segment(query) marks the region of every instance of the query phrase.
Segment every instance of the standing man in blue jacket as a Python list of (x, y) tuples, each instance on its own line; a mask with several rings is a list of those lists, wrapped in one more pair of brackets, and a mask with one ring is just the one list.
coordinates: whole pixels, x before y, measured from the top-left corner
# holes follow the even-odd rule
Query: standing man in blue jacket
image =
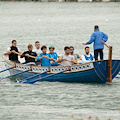
[(92, 44), (90, 43), (94, 42), (93, 46), (94, 48), (94, 56), (95, 60), (98, 60), (98, 52), (100, 55), (100, 59), (103, 60), (103, 54), (104, 44), (108, 39), (108, 38), (107, 34), (103, 33), (104, 32), (99, 31), (99, 26), (95, 25), (94, 27), (94, 31), (91, 36), (90, 40), (86, 43), (82, 43), (83, 45)]

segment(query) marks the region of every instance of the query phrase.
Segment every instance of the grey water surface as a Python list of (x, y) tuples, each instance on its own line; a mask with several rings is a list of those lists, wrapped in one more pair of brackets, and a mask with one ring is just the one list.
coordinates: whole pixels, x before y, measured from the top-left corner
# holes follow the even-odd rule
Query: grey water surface
[[(53, 2), (52, 3), (46, 2), (0, 2), (0, 57), (0, 70), (5, 69), (4, 63), (2, 57), (2, 55), (11, 44), (12, 39), (16, 39), (17, 40), (19, 48), (23, 51), (27, 50), (27, 46), (30, 42), (33, 46), (35, 41), (40, 41), (41, 45), (47, 45), (48, 48), (51, 44), (56, 47), (56, 51), (60, 54), (64, 53), (63, 49), (67, 44), (68, 46), (73, 45), (75, 48), (75, 52), (80, 55), (84, 54), (84, 47), (86, 47), (81, 44), (88, 41), (93, 30), (93, 26), (97, 24), (100, 26), (100, 30), (108, 34), (109, 38), (107, 44), (113, 46), (113, 59), (120, 59), (120, 3), (106, 2), (91, 3), (87, 2), (78, 3), (72, 2), (63, 3)], [(115, 78), (112, 84), (93, 84), (71, 83), (49, 82), (39, 82), (35, 85), (17, 84), (12, 81), (16, 80), (5, 79), (0, 82), (0, 120), (73, 120), (77, 119), (79, 120), (83, 119), (86, 120), (88, 116), (98, 117), (101, 120), (106, 120), (110, 118), (114, 120), (120, 120), (120, 79)], [(104, 56), (106, 60), (108, 57), (108, 48), (105, 47), (104, 52)], [(10, 74), (8, 72), (0, 73), (0, 77), (4, 77)], [(93, 53), (93, 49), (92, 45), (89, 45), (91, 49), (91, 53)]]

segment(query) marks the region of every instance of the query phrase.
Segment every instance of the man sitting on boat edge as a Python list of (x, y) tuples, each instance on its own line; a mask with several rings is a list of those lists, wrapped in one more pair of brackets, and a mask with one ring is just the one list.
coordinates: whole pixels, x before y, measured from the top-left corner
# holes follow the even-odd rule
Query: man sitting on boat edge
[[(34, 53), (35, 51), (38, 57), (42, 52), (40, 48), (40, 43), (41, 42), (37, 41), (35, 43), (35, 49), (33, 51)], [(41, 65), (41, 61), (39, 60), (40, 61), (36, 61), (36, 65)]]
[(70, 46), (70, 55), (73, 55), (76, 61), (80, 58), (79, 55), (74, 53), (74, 47), (72, 46)]
[(70, 55), (70, 47), (66, 46), (64, 48), (65, 54), (60, 56), (58, 60), (60, 63), (61, 61), (61, 65), (64, 66), (71, 66), (75, 64), (77, 64), (76, 60), (75, 60), (73, 55)]
[(51, 60), (57, 61), (53, 59), (55, 58), (49, 58), (49, 54), (47, 54), (47, 47), (45, 45), (41, 47), (42, 53), (37, 57), (36, 61), (37, 61), (41, 60), (41, 66), (50, 67), (51, 67), (50, 59)]
[(80, 57), (80, 60), (82, 60), (82, 63), (87, 63), (91, 61), (93, 61), (93, 56), (94, 55), (90, 54), (90, 49), (87, 45), (85, 48), (85, 54)]
[[(48, 53), (49, 57), (50, 58), (54, 58), (56, 61), (58, 59), (58, 55), (55, 51), (54, 53), (55, 47), (54, 46), (50, 46), (49, 49), (50, 52)], [(59, 63), (51, 60), (50, 63), (51, 61), (51, 66), (61, 66)]]
[(9, 60), (14, 61), (12, 62), (20, 63), (20, 61), (18, 59), (18, 55), (21, 55), (22, 53), (18, 47), (17, 46), (17, 41), (16, 40), (12, 40), (12, 46), (8, 48), (6, 53), (4, 53), (4, 55), (8, 55), (9, 56)]
[(36, 52), (32, 52), (33, 47), (30, 43), (28, 46), (28, 51), (25, 51), (21, 56), (21, 58), (25, 57), (25, 61), (27, 65), (36, 65), (35, 60), (37, 57), (37, 56)]

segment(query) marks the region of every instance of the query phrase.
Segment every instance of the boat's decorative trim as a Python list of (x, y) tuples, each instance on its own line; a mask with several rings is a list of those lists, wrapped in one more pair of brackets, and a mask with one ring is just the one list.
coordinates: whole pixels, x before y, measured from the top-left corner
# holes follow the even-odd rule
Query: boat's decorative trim
[(27, 70), (31, 68), (32, 67), (22, 64), (20, 64), (16, 63), (16, 69), (24, 71), (25, 70)]
[(49, 67), (45, 67), (37, 66), (32, 66), (32, 72), (34, 72), (41, 73), (49, 70)]
[(117, 59), (112, 67), (111, 71), (113, 68), (114, 70), (114, 66), (116, 65), (117, 61)]
[(93, 63), (85, 63), (87, 64), (82, 64), (74, 66), (71, 66), (71, 70), (72, 72), (76, 72), (79, 71), (77, 72), (82, 71), (92, 69), (94, 68)]
[(113, 76), (115, 72), (119, 69), (120, 65), (120, 63), (119, 63), (116, 69), (112, 74), (112, 76)]
[[(105, 75), (102, 73), (100, 69), (98, 64), (101, 64), (103, 62), (99, 62), (95, 64), (97, 64), (97, 67), (102, 76), (106, 79)], [(103, 67), (103, 69), (104, 69), (104, 68)]]
[[(62, 67), (64, 66), (59, 66), (57, 67), (50, 67), (50, 71), (51, 73), (55, 73), (62, 72), (60, 71), (71, 69), (69, 68), (71, 67), (67, 66)], [(67, 72), (67, 71), (66, 70), (66, 72)]]
[(103, 69), (106, 70), (106, 62), (108, 61), (105, 61), (105, 67), (101, 61), (101, 64)]
[(99, 78), (103, 81), (103, 80), (97, 72), (95, 68), (94, 66), (94, 68), (95, 72)]

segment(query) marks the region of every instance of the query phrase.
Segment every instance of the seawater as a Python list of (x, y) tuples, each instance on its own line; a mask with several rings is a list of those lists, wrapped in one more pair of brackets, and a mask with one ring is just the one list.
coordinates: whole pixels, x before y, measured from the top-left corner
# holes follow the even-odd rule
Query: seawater
[[(107, 44), (113, 46), (113, 59), (120, 59), (120, 33), (119, 35), (120, 27), (120, 3), (104, 2), (100, 3), (61, 3), (55, 2), (51, 3), (45, 2), (0, 2), (0, 57), (0, 70), (5, 69), (4, 63), (2, 57), (2, 55), (11, 44), (12, 39), (16, 39), (19, 47), (22, 51), (26, 51), (29, 43), (34, 45), (34, 41), (40, 41), (41, 45), (46, 45), (48, 48), (51, 44), (55, 46), (56, 50), (59, 54), (63, 54), (64, 46), (69, 45), (67, 46), (73, 45), (75, 48), (75, 53), (78, 53), (80, 55), (84, 54), (84, 47), (86, 47), (81, 44), (88, 41), (93, 30), (93, 26), (97, 24), (100, 26), (100, 30), (108, 34), (109, 38)], [(83, 118), (85, 120), (90, 116), (99, 118), (101, 120), (106, 120), (110, 118), (114, 120), (120, 120), (120, 79), (115, 78), (112, 84), (90, 84), (72, 83), (50, 82), (39, 82), (35, 85), (17, 84), (13, 83), (14, 80), (7, 79), (0, 81), (0, 119), (3, 120), (41, 120), (73, 120), (77, 119), (79, 120)], [(108, 57), (108, 48), (105, 47), (104, 52), (104, 58), (107, 59)], [(9, 76), (9, 72), (5, 72), (0, 74), (1, 77)], [(93, 45), (89, 45), (92, 53), (93, 53)]]

